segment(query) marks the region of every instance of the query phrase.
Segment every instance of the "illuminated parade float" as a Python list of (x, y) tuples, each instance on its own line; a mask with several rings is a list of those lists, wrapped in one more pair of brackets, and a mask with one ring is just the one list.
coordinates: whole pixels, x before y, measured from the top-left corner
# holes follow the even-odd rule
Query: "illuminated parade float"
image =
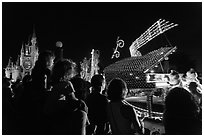
[[(120, 60), (108, 66), (104, 70), (105, 75), (107, 83), (114, 78), (120, 78), (124, 80), (127, 84), (129, 91), (127, 96), (128, 96), (127, 100), (131, 102), (131, 98), (134, 98), (134, 100), (137, 100), (137, 104), (140, 104), (142, 102), (147, 105), (144, 107), (134, 105), (138, 112), (142, 116), (146, 116), (152, 118), (162, 118), (162, 112), (154, 111), (152, 109), (152, 102), (154, 101), (153, 94), (156, 92), (160, 91), (162, 92), (160, 100), (162, 107), (163, 100), (165, 95), (163, 94), (168, 85), (166, 84), (168, 80), (164, 78), (169, 74), (162, 74), (154, 71), (154, 68), (159, 66), (163, 60), (168, 60), (168, 56), (176, 51), (176, 47), (168, 46), (162, 47), (156, 50), (154, 50), (144, 55), (142, 55), (138, 49), (140, 48), (159, 35), (174, 27), (178, 25), (170, 22), (163, 19), (159, 19), (138, 38), (135, 40), (129, 48), (131, 57)], [(118, 58), (119, 55), (117, 49), (113, 53), (112, 59), (114, 57)], [(136, 97), (142, 94), (145, 96)], [(115, 47), (118, 48), (119, 46)]]

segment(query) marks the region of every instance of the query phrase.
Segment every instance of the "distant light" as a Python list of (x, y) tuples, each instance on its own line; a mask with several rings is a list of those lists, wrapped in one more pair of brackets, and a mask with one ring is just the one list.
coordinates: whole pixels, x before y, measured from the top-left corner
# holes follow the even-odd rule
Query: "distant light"
[(128, 74), (131, 76), (134, 74), (132, 73)]
[[(152, 73), (154, 73), (154, 70), (149, 71)], [(157, 65), (157, 67), (158, 67), (158, 66)]]
[(165, 60), (168, 60), (170, 58), (166, 57), (165, 56)]
[(62, 47), (63, 45), (61, 41), (57, 41), (56, 43), (56, 47)]

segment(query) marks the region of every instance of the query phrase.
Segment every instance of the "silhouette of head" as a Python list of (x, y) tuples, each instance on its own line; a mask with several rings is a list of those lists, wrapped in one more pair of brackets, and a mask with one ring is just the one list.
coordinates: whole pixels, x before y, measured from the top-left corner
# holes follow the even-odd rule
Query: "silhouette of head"
[(193, 115), (197, 109), (195, 103), (195, 101), (193, 97), (188, 91), (183, 88), (179, 87), (177, 87), (170, 90), (170, 91), (166, 97), (165, 102), (165, 108), (168, 113), (174, 114), (186, 116), (187, 115)]
[(122, 79), (116, 78), (112, 80), (111, 80), (108, 86), (107, 92), (108, 98), (112, 101), (117, 101), (122, 100), (126, 97), (127, 91), (127, 85)]
[(98, 90), (96, 91), (100, 91), (102, 86), (104, 85), (105, 81), (104, 77), (102, 76), (104, 75), (96, 74), (98, 75), (94, 75), (91, 80), (91, 84), (92, 88)]
[(64, 59), (60, 60), (55, 64), (53, 68), (52, 73), (51, 80), (52, 78), (53, 83), (57, 83), (63, 81), (68, 81), (76, 74), (75, 71), (75, 63), (71, 60), (67, 59)]

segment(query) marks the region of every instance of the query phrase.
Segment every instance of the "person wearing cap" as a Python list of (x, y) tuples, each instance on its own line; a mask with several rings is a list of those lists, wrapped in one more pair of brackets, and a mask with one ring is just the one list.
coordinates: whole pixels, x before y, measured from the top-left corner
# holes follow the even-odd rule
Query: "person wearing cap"
[(91, 92), (92, 93), (87, 96), (86, 103), (88, 107), (88, 117), (90, 121), (90, 125), (88, 129), (89, 130), (89, 134), (94, 134), (101, 135), (108, 134), (109, 128), (108, 128), (106, 108), (108, 103), (108, 100), (105, 95), (102, 94), (102, 92), (105, 88), (105, 80), (103, 76), (104, 75), (96, 74), (98, 75), (94, 75), (91, 80), (91, 88), (92, 88)]
[(70, 80), (73, 76), (74, 72), (74, 64), (71, 60), (65, 59), (61, 59), (63, 60), (60, 60), (55, 64), (53, 68), (53, 72), (51, 77), (53, 86), (52, 90), (45, 104), (44, 111), (44, 112), (47, 117), (48, 127), (48, 134), (69, 135), (85, 135), (86, 133), (86, 125), (88, 124), (87, 111), (88, 111), (85, 102), (76, 98), (74, 93), (75, 91), (72, 84)]

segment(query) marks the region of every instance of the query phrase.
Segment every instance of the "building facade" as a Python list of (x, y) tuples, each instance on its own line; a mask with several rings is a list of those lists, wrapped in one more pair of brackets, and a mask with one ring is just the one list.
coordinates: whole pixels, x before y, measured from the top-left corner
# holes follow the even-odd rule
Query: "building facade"
[(16, 79), (21, 79), (26, 75), (31, 75), (32, 70), (34, 67), (36, 61), (37, 61), (39, 53), (39, 51), (37, 43), (37, 38), (34, 29), (31, 39), (29, 39), (27, 44), (22, 44), (20, 55), (19, 55), (15, 64), (13, 62), (11, 56), (10, 58), (7, 67), (5, 69), (5, 77), (6, 77), (14, 81), (18, 80)]

